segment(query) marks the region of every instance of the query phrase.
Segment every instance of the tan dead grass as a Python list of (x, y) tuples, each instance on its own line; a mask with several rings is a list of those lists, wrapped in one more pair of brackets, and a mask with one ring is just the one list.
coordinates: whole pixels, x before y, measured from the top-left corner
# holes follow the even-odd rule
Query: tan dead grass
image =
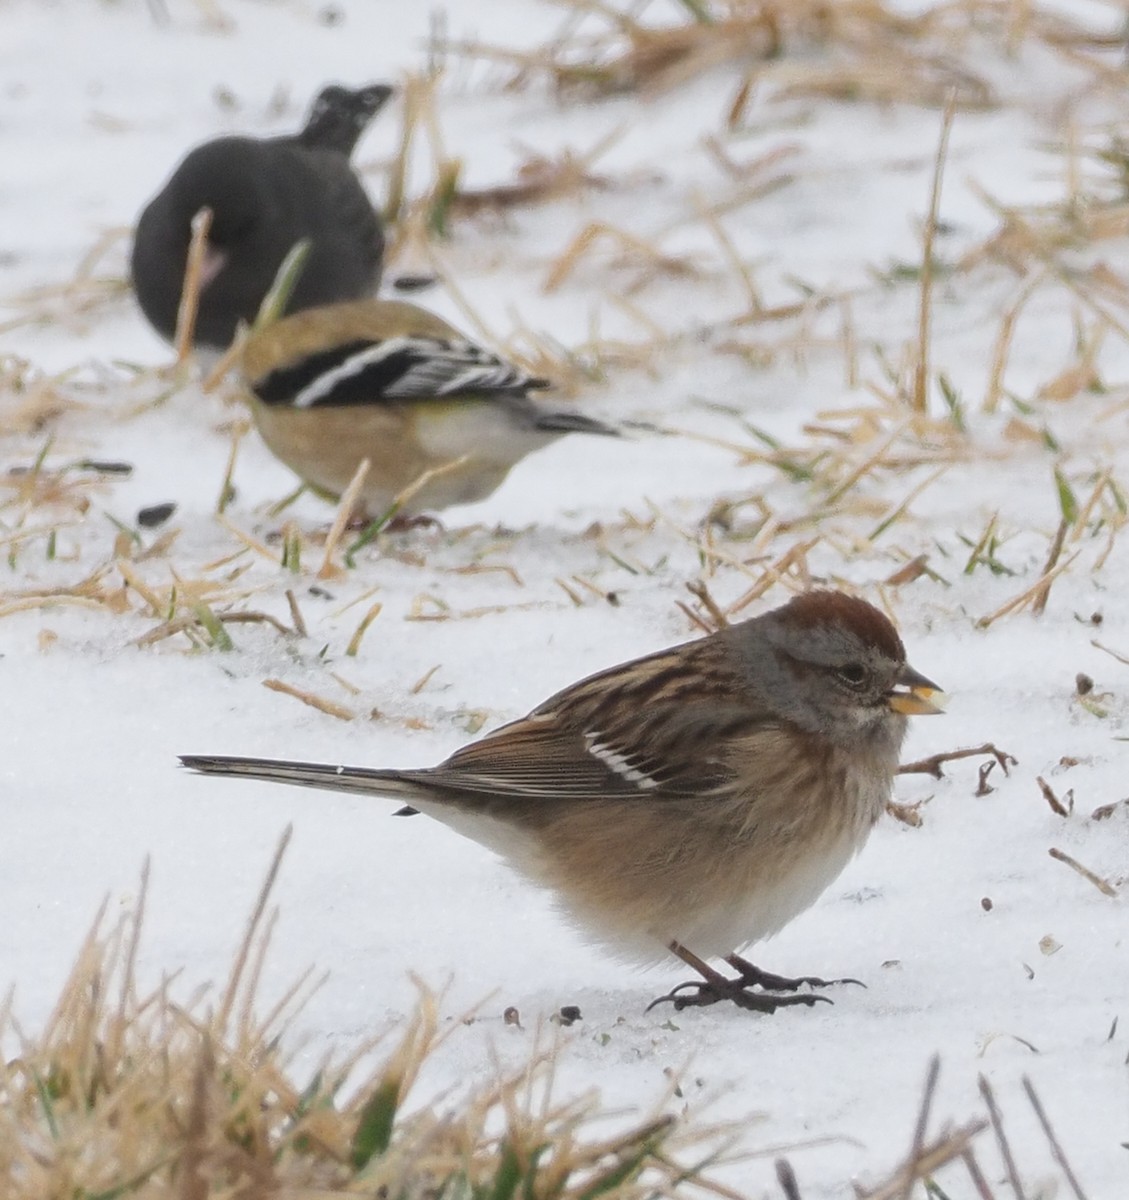
[(61, 283), (38, 286), (13, 297), (4, 297), (4, 308), (13, 310), (11, 316), (0, 317), (0, 334), (31, 325), (59, 325), (69, 328), (77, 328), (109, 307), (122, 303), (129, 295), (129, 282), (116, 271), (105, 269), (104, 261), (111, 252), (118, 252), (121, 243), (129, 234), (128, 228), (118, 227), (101, 234), (78, 265), (72, 278)]
[[(813, 96), (938, 104), (955, 89), (966, 107), (986, 107), (994, 102), (989, 84), (955, 62), (953, 54), (974, 30), (967, 5), (939, 4), (912, 18), (874, 0), (691, 0), (663, 7), (570, 0), (563, 27), (544, 45), (526, 53), (479, 42), (446, 43), (440, 48), (498, 63), (507, 73), (506, 86), (517, 89), (544, 78), (563, 96), (584, 98), (668, 91), (724, 66), (746, 72), (743, 88), (760, 77), (783, 76), (784, 88)], [(806, 67), (790, 59), (817, 58), (820, 51), (827, 57)], [(978, 17), (990, 6), (976, 5)]]
[(261, 1018), (257, 1013), (259, 982), (276, 916), (267, 905), (289, 832), (283, 838), (224, 986), (192, 991), (187, 998), (175, 972), (150, 985), (137, 971), (148, 882), (146, 869), (136, 906), (111, 923), (104, 905), (80, 950), (54, 1010), (41, 1030), (31, 1035), (14, 1020), (10, 1002), (0, 1014), (6, 1044), (20, 1047), (0, 1075), (0, 1187), (10, 1200), (65, 1196), (80, 1200), (163, 1197), (191, 1200), (213, 1197), (321, 1199), (350, 1195), (417, 1197), (514, 1195), (574, 1200), (604, 1196), (611, 1200), (672, 1196), (692, 1180), (709, 1194), (704, 1164), (722, 1152), (732, 1133), (703, 1127), (692, 1130), (659, 1109), (645, 1116), (618, 1120), (612, 1135), (593, 1095), (560, 1101), (553, 1093), (553, 1050), (535, 1041), (527, 1063), (512, 1072), (500, 1068), (435, 1101), (412, 1102), (411, 1093), (424, 1063), (449, 1038), (465, 1037), (468, 1019), (440, 1022), (440, 1000), (421, 986), (418, 1005), (402, 1026), (383, 1031), (336, 1061), (324, 1061), (305, 1084), (295, 1082), (284, 1047), (316, 982), (308, 972)]
[[(11, 1200), (64, 1196), (77, 1200), (203, 1200), (209, 1198), (319, 1200), (358, 1195), (430, 1200), (440, 1196), (502, 1200), (520, 1195), (532, 1200), (653, 1200), (697, 1196), (740, 1200), (746, 1193), (710, 1177), (720, 1163), (734, 1159), (741, 1129), (668, 1114), (670, 1095), (642, 1116), (604, 1113), (597, 1093), (562, 1100), (554, 1092), (554, 1066), (568, 1042), (532, 1037), (527, 1061), (515, 1069), (496, 1068), (436, 1098), (413, 1098), (423, 1066), (449, 1042), (468, 1037), (476, 1014), (441, 1020), (441, 999), (419, 984), (419, 1001), (404, 1022), (322, 1062), (305, 1083), (295, 1079), (289, 1055), (305, 1002), (321, 983), (308, 970), (261, 1016), (261, 979), (277, 917), (269, 900), (291, 832), (281, 839), (224, 984), (188, 991), (177, 970), (148, 983), (137, 970), (149, 882), (146, 866), (136, 902), (113, 922), (104, 903), (42, 1028), (29, 1032), (14, 1016), (12, 998), (0, 1009), (0, 1036), (14, 1052), (0, 1071), (0, 1189)], [(967, 1175), (983, 1200), (997, 1200), (989, 1180), (1000, 1172), (980, 1165), (989, 1126), (1015, 1195), (1024, 1195), (1001, 1107), (985, 1078), (979, 1080), (987, 1116), (935, 1128), (932, 1107), (941, 1064), (935, 1058), (928, 1073), (909, 1150), (900, 1164), (870, 1187), (854, 1186), (860, 1200), (907, 1198), (921, 1179), (936, 1188)], [(1077, 1197), (1085, 1196), (1038, 1094), (1027, 1079), (1023, 1084), (1059, 1171)], [(785, 1198), (803, 1200), (790, 1158), (803, 1154), (803, 1146), (772, 1150)], [(520, 1027), (520, 1016), (510, 1007), (503, 1023)]]

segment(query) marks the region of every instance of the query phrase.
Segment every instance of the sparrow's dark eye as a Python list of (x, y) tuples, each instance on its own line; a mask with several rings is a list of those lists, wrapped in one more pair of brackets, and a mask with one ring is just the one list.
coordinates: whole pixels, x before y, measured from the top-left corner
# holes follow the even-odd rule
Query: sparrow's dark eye
[(857, 687), (863, 684), (868, 676), (865, 667), (859, 663), (849, 663), (837, 669), (838, 676), (850, 686)]

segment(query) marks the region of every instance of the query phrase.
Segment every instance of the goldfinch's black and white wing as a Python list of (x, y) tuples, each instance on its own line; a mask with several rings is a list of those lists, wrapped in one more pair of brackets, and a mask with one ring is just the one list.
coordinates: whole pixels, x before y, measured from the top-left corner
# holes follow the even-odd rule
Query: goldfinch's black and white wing
[(422, 401), (474, 396), (481, 398), (525, 395), (529, 390), (547, 386), (547, 381), (535, 377), (469, 341), (424, 335), (399, 334), (378, 340), (356, 338), (314, 351), (276, 367), (251, 383), (256, 396), (267, 405), (284, 404), (297, 409), (392, 402)]

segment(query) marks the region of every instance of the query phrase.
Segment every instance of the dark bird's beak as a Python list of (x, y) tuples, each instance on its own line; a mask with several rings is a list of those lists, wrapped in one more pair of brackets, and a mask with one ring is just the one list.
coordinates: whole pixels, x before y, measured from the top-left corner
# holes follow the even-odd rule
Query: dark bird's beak
[(373, 84), (359, 90), (357, 95), (367, 113), (375, 114), (397, 93), (394, 86), (382, 84)]
[(889, 708), (902, 715), (927, 715), (940, 714), (944, 710), (931, 698), (943, 696), (942, 690), (934, 683), (907, 664), (903, 668), (896, 681), (900, 688), (907, 689), (892, 691), (887, 699)]

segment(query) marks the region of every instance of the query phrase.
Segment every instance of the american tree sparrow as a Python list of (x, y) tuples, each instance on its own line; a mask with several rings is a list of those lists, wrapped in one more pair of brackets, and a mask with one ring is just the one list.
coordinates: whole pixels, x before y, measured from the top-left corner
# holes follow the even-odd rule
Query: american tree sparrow
[[(935, 713), (936, 685), (908, 665), (902, 641), (886, 615), (862, 600), (837, 591), (816, 589), (754, 619), (587, 677), (430, 769), (386, 770), (244, 758), (184, 756), (181, 763), (199, 772), (261, 779), (318, 788), (394, 797), (491, 849), (553, 893), (567, 916), (618, 953), (646, 963), (672, 952), (702, 977), (663, 996), (678, 1009), (726, 1000), (759, 1012), (823, 999), (800, 985), (827, 986), (819, 978), (788, 979), (764, 973), (736, 953), (740, 948), (770, 936), (814, 902), (860, 849), (889, 799), (909, 715)], [(729, 978), (706, 963), (711, 956), (723, 958), (738, 974)]]

